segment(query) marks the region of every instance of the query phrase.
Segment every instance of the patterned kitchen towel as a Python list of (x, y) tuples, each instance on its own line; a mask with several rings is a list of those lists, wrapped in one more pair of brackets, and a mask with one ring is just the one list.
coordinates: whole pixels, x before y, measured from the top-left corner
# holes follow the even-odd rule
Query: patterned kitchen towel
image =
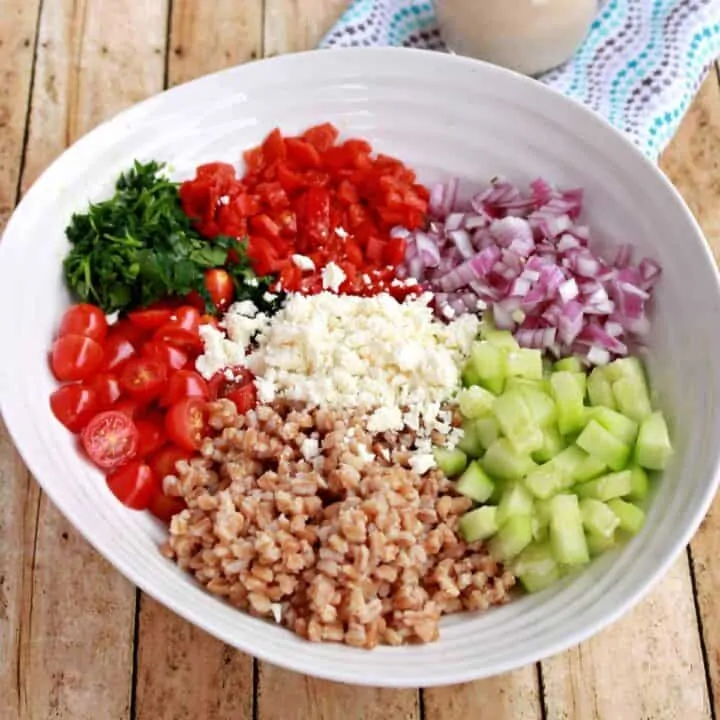
[[(542, 82), (587, 105), (629, 136), (651, 159), (655, 160), (674, 134), (709, 68), (720, 53), (720, 0), (610, 0), (603, 4), (584, 43), (573, 58), (563, 66), (540, 77)], [(320, 47), (407, 46), (446, 51), (435, 20), (432, 2), (428, 0), (355, 0), (322, 42)]]

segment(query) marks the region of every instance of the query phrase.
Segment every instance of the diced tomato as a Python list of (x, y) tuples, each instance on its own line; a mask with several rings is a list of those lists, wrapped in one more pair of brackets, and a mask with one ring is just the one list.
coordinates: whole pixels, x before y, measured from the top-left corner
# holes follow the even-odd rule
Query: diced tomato
[(80, 303), (70, 307), (63, 316), (58, 333), (58, 337), (69, 335), (79, 335), (88, 337), (98, 342), (102, 343), (107, 334), (108, 326), (105, 315), (99, 307), (86, 303)]
[(406, 241), (401, 238), (390, 238), (385, 246), (384, 262), (389, 265), (396, 266), (400, 265), (404, 260), (406, 252)]
[(97, 374), (89, 381), (89, 385), (95, 392), (98, 410), (105, 410), (109, 408), (118, 401), (122, 393), (118, 378), (115, 374), (102, 372)]
[(220, 179), (227, 181), (236, 179), (236, 174), (235, 169), (232, 164), (221, 162), (212, 162), (201, 165), (196, 168), (196, 174), (198, 178), (206, 177), (213, 180)]
[(278, 267), (278, 258), (276, 248), (271, 241), (263, 237), (257, 236), (252, 236), (249, 243), (247, 252), (248, 256), (252, 263), (254, 271), (259, 275), (265, 275), (270, 274), (276, 271)]
[(378, 237), (373, 235), (367, 241), (365, 249), (365, 254), (368, 260), (376, 264), (382, 262), (385, 255), (385, 247), (386, 243)]
[(264, 237), (270, 239), (278, 238), (280, 234), (280, 228), (268, 215), (263, 213), (255, 216), (250, 219), (250, 228), (253, 234), (256, 234)]
[(104, 469), (113, 469), (123, 464), (134, 457), (137, 451), (139, 436), (136, 426), (127, 414), (114, 410), (110, 410), (96, 414), (84, 429), (81, 437), (83, 446), (88, 456), (95, 464)]
[(319, 152), (324, 152), (334, 144), (339, 134), (338, 130), (331, 123), (326, 123), (309, 128), (303, 133), (302, 137), (316, 148)]
[(264, 161), (266, 165), (278, 160), (284, 160), (286, 157), (286, 149), (283, 137), (279, 129), (277, 127), (267, 136), (262, 145)]
[(103, 362), (104, 354), (103, 347), (89, 336), (73, 334), (66, 334), (59, 338), (53, 343), (51, 355), (51, 368), (56, 378), (61, 381), (69, 381), (86, 380), (98, 371)]
[(280, 210), (288, 207), (290, 203), (288, 196), (282, 184), (277, 181), (272, 182), (262, 183), (257, 185), (256, 190), (261, 200), (272, 210)]
[(314, 145), (305, 140), (294, 138), (289, 138), (286, 140), (287, 158), (288, 162), (300, 169), (316, 169), (320, 167), (321, 163), (321, 158), (320, 153)]
[(244, 152), (243, 156), (247, 169), (248, 173), (256, 173), (262, 168), (265, 162), (262, 145)]
[(50, 395), (50, 406), (55, 417), (66, 427), (73, 432), (79, 432), (89, 421), (97, 411), (98, 405), (96, 392), (90, 387), (80, 384), (68, 384), (57, 389)]
[(141, 402), (146, 403), (160, 395), (167, 382), (168, 370), (165, 364), (157, 360), (142, 357), (129, 360), (124, 366), (119, 377), (120, 387), (128, 396)]
[(111, 491), (121, 503), (133, 509), (142, 510), (148, 508), (156, 490), (153, 474), (149, 466), (141, 462), (133, 461), (110, 473), (107, 477), (107, 485)]
[(165, 418), (165, 425), (167, 434), (170, 440), (181, 448), (192, 451), (198, 449), (206, 432), (207, 416), (207, 409), (205, 401), (194, 397), (190, 397), (181, 400), (170, 407)]
[(327, 240), (330, 230), (330, 197), (329, 193), (326, 189), (313, 187), (308, 190), (305, 196), (306, 201), (301, 231), (305, 232), (315, 243), (322, 243)]
[(238, 413), (244, 414), (256, 406), (257, 402), (257, 395), (254, 383), (249, 383), (244, 386), (228, 393), (227, 398), (233, 402), (236, 406)]

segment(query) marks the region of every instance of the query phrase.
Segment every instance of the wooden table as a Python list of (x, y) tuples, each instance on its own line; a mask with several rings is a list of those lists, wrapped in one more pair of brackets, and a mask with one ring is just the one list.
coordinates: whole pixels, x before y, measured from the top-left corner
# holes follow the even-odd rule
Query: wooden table
[[(0, 424), (0, 719), (177, 720), (253, 719), (262, 720), (521, 720), (539, 718), (590, 720), (707, 719), (720, 716), (720, 500), (716, 503), (692, 544), (645, 601), (620, 622), (583, 645), (560, 656), (500, 677), (444, 689), (395, 691), (344, 686), (308, 678), (253, 660), (199, 631), (137, 591), (85, 543), (43, 495), (26, 470)], [(237, 63), (312, 47), (343, 8), (343, 0), (7, 0), (0, 0), (0, 228), (30, 183), (71, 143), (116, 112), (165, 88)], [(716, 250), (720, 251), (720, 83), (713, 69), (675, 140), (661, 164), (691, 206)], [(42, 248), (42, 238), (28, 238), (28, 248)]]

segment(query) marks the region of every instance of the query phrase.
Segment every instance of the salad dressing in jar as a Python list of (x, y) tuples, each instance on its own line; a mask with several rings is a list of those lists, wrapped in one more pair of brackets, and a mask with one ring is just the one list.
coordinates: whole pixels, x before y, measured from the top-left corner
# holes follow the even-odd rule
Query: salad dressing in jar
[(597, 10), (597, 0), (435, 0), (436, 14), (442, 35), (450, 50), (456, 53), (487, 61), (529, 75), (536, 75), (556, 67), (570, 58), (583, 41)]

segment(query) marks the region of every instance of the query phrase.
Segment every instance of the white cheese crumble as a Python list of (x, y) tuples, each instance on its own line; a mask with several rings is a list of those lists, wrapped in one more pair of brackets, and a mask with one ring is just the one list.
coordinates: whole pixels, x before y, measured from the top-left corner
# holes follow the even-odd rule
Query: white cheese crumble
[(307, 437), (302, 443), (300, 450), (303, 457), (309, 462), (320, 455), (320, 446), (317, 438)]
[(346, 274), (344, 272), (338, 265), (333, 262), (330, 262), (323, 268), (322, 273), (323, 289), (332, 291), (333, 293), (337, 293), (340, 287), (346, 278)]
[(293, 254), (291, 258), (293, 264), (302, 271), (311, 271), (315, 270), (315, 264), (312, 259), (304, 255), (300, 254)]
[(349, 235), (349, 234), (343, 227), (339, 226), (335, 228), (335, 234), (342, 239), (346, 239)]

